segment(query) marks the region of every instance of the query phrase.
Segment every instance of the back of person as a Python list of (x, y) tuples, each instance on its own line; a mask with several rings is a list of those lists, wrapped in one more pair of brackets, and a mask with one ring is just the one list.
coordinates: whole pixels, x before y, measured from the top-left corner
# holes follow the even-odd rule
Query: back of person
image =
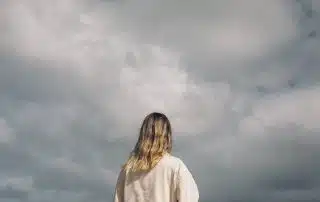
[[(140, 131), (140, 136), (135, 148), (131, 155), (119, 174), (114, 195), (114, 202), (175, 202), (179, 201), (184, 202), (197, 202), (199, 199), (199, 194), (197, 185), (192, 175), (182, 160), (170, 154), (171, 148), (171, 127), (168, 120), (163, 114), (157, 113), (152, 113), (146, 117)], [(150, 125), (150, 121), (152, 127), (157, 127), (156, 124), (160, 124), (162, 130), (166, 126), (168, 130), (157, 132), (157, 129), (151, 129), (149, 134), (142, 131), (148, 131), (147, 125)], [(152, 141), (148, 143), (148, 134)], [(164, 139), (161, 140), (160, 132), (162, 134)], [(149, 155), (143, 155), (144, 152)], [(159, 122), (160, 119), (165, 121)], [(160, 141), (156, 141), (157, 137)], [(152, 147), (152, 145), (156, 145), (156, 147)]]

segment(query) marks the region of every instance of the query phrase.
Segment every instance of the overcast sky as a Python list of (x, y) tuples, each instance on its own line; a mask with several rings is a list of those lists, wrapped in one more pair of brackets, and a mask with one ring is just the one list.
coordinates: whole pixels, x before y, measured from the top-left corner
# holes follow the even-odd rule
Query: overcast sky
[(126, 159), (136, 140), (142, 119), (153, 110), (166, 113), (173, 124), (174, 148), (173, 153), (184, 161), (194, 175), (200, 191), (200, 202), (290, 202), (315, 202), (320, 200), (320, 66), (320, 0), (293, 1), (289, 0), (130, 0), (109, 1), (97, 0), (31, 0), (25, 1), (5, 0), (0, 3), (1, 18), (0, 93), (0, 202), (18, 201), (29, 202), (111, 202), (116, 179), (121, 165)]

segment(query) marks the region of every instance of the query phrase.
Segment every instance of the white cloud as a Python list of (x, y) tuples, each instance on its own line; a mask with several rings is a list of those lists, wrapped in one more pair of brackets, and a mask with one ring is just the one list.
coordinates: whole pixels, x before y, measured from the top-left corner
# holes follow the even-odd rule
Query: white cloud
[[(316, 157), (317, 148), (308, 143), (317, 141), (319, 113), (319, 86), (312, 81), (318, 81), (318, 61), (306, 56), (315, 55), (318, 51), (315, 42), (311, 48), (300, 44), (297, 7), (292, 2), (268, 1), (157, 1), (138, 0), (113, 2), (67, 0), (51, 2), (36, 0), (25, 2), (7, 1), (5, 5), (6, 45), (2, 51), (6, 53), (4, 65), (0, 65), (1, 105), (0, 133), (1, 141), (8, 141), (8, 137), (15, 137), (15, 145), (10, 147), (0, 147), (0, 155), (4, 163), (0, 168), (3, 179), (11, 179), (12, 184), (18, 184), (24, 179), (35, 188), (29, 195), (32, 201), (43, 201), (51, 199), (55, 201), (97, 201), (111, 197), (119, 166), (126, 158), (137, 137), (140, 123), (146, 114), (152, 111), (162, 111), (168, 115), (173, 125), (175, 142), (174, 151), (186, 161), (196, 177), (203, 201), (226, 201), (252, 198), (259, 202), (262, 193), (281, 201), (281, 197), (269, 190), (279, 186), (289, 189), (299, 177), (306, 177), (306, 188), (311, 178), (317, 183), (317, 172), (308, 168), (318, 168), (318, 164), (307, 160)], [(275, 179), (276, 174), (283, 176), (280, 180)], [(289, 86), (288, 81), (293, 80), (295, 85)]]
[(243, 133), (252, 133), (250, 134), (264, 133), (268, 127), (286, 127), (287, 125), (294, 124), (299, 125), (307, 130), (315, 131), (319, 131), (320, 128), (317, 121), (320, 117), (320, 109), (317, 103), (319, 103), (320, 99), (319, 95), (320, 91), (318, 87), (315, 88), (298, 90), (286, 94), (274, 95), (268, 99), (262, 101), (257, 103), (257, 105), (253, 107), (253, 111), (251, 115), (243, 119), (240, 123), (240, 127)]
[(15, 137), (15, 135), (12, 128), (9, 126), (8, 125), (6, 120), (2, 118), (0, 118), (0, 143), (9, 143), (13, 141), (14, 141)]
[(18, 177), (8, 178), (5, 183), (5, 187), (9, 187), (15, 189), (26, 191), (30, 191), (34, 188), (32, 188), (33, 182), (32, 176), (21, 176), (23, 177)]

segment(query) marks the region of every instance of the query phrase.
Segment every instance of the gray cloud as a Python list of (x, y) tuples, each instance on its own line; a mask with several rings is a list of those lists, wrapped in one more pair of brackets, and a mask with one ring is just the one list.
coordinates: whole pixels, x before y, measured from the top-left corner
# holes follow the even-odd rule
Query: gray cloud
[[(319, 40), (316, 34), (310, 38), (310, 32), (319, 30), (317, 0), (310, 3), (270, 1), (246, 1), (239, 4), (235, 1), (85, 1), (70, 0), (51, 2), (33, 0), (18, 4), (13, 1), (2, 1), (1, 17), (5, 21), (1, 25), (0, 82), (0, 184), (1, 188), (0, 201), (10, 195), (18, 199), (27, 194), (29, 201), (111, 201), (116, 178), (120, 167), (135, 143), (140, 122), (148, 112), (156, 110), (165, 112), (171, 120), (174, 128), (174, 153), (185, 161), (197, 180), (200, 190), (201, 201), (320, 201), (319, 156), (319, 127), (317, 122), (320, 118), (319, 99)], [(7, 185), (12, 186), (12, 195), (8, 194)]]
[(23, 201), (25, 201), (26, 200), (28, 196), (26, 192), (17, 190), (9, 189), (3, 189), (5, 190), (0, 190), (0, 201), (2, 197), (2, 199), (17, 199)]

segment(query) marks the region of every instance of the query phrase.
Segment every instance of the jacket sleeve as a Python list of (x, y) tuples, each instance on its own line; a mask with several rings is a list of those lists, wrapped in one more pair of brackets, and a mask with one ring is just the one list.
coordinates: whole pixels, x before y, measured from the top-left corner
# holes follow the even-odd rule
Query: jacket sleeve
[(183, 162), (181, 160), (177, 175), (177, 187), (176, 192), (177, 196), (176, 196), (178, 201), (181, 202), (198, 202), (199, 200), (199, 193), (197, 185), (191, 173)]
[(123, 170), (121, 170), (121, 172), (119, 174), (116, 185), (114, 193), (114, 202), (124, 202), (124, 192), (125, 178), (125, 174)]

